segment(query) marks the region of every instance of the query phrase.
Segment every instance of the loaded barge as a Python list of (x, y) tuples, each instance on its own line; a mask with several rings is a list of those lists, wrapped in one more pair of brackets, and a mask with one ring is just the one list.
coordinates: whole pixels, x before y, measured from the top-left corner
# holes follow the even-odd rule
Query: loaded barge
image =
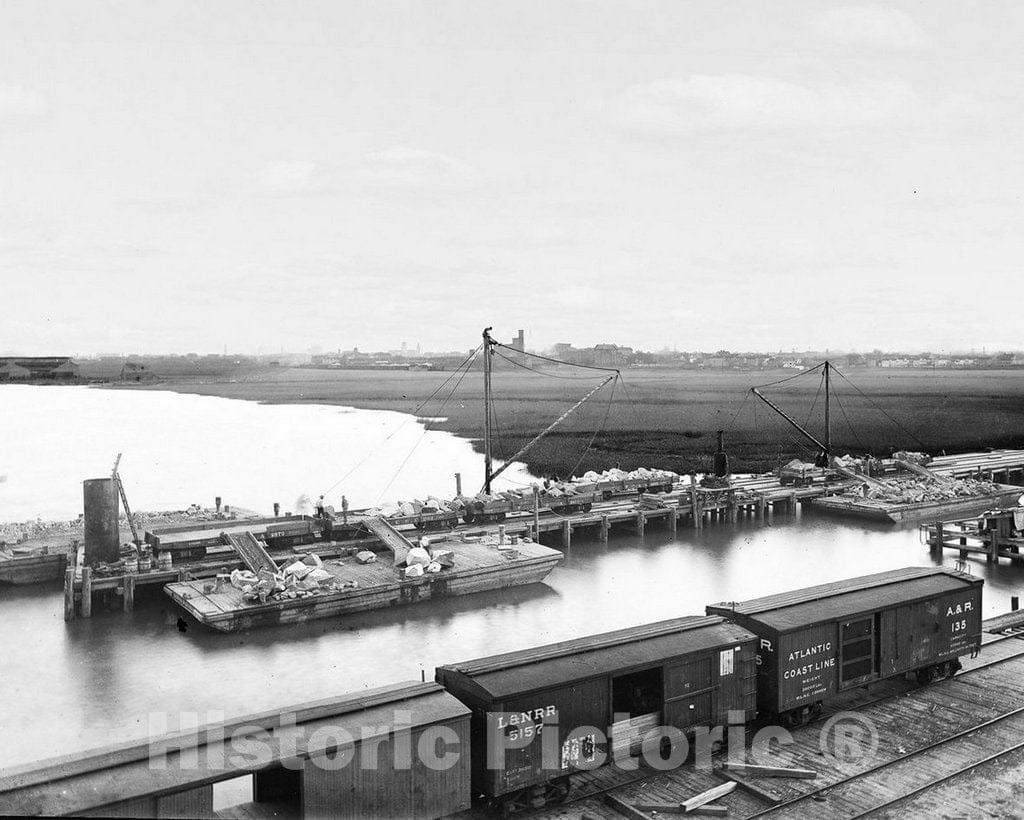
[(204, 625), (223, 632), (232, 632), (247, 628), (292, 623), (402, 605), (435, 598), (467, 594), (540, 582), (552, 571), (562, 558), (561, 552), (530, 541), (504, 547), (466, 541), (444, 544), (451, 548), (453, 565), (431, 574), (407, 578), (401, 567), (402, 557), (396, 553), (392, 559), (362, 564), (353, 556), (325, 561), (321, 569), (334, 577), (336, 587), (307, 597), (283, 597), (260, 602), (246, 601), (241, 590), (228, 583), (212, 584), (208, 581), (179, 581), (165, 586), (165, 592), (183, 609)]

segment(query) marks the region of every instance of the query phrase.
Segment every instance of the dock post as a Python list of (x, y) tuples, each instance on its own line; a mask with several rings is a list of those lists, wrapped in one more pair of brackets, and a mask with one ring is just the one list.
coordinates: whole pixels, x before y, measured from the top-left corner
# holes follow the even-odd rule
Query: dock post
[(135, 574), (127, 573), (123, 579), (123, 610), (127, 613), (133, 611), (134, 607), (135, 579)]
[(607, 542), (609, 537), (609, 519), (608, 515), (602, 515), (600, 523), (600, 532), (599, 536), (601, 541)]
[(699, 503), (696, 485), (696, 479), (695, 474), (691, 473), (689, 477), (690, 481), (691, 508), (692, 510), (692, 523), (694, 528), (700, 530), (703, 525), (703, 516), (702, 512), (699, 508)]
[(668, 517), (668, 527), (673, 536), (677, 533), (677, 516), (679, 512), (678, 507), (670, 507)]
[(75, 617), (74, 588), (75, 572), (74, 566), (68, 566), (65, 572), (64, 601), (64, 617), (65, 621), (72, 621)]
[(536, 486), (533, 487), (533, 525), (536, 536), (535, 540), (539, 543), (540, 542), (539, 513), (540, 508), (539, 495), (539, 488)]
[(763, 520), (765, 517), (767, 509), (767, 502), (764, 493), (763, 492), (756, 494), (756, 516), (758, 520)]
[(734, 491), (730, 490), (727, 501), (727, 507), (728, 521), (735, 524), (738, 520), (738, 508)]
[(498, 531), (499, 545), (505, 545), (505, 524), (499, 524)]
[(462, 478), (460, 472), (455, 472), (456, 492), (456, 497), (462, 497)]
[(567, 518), (562, 521), (562, 539), (564, 547), (568, 549), (571, 547), (571, 539), (572, 535), (571, 526), (571, 520)]
[(941, 552), (944, 546), (944, 535), (943, 522), (938, 520), (935, 524), (935, 533), (934, 538), (931, 542), (932, 551)]
[(83, 618), (91, 618), (92, 589), (91, 567), (84, 566), (82, 570), (81, 589), (81, 614)]
[(797, 494), (795, 490), (792, 490), (789, 495), (789, 500), (788, 504), (789, 508), (789, 513), (795, 515), (797, 511)]
[(636, 530), (638, 536), (643, 537), (645, 528), (646, 517), (643, 510), (637, 510), (636, 519)]
[(992, 529), (988, 531), (989, 536), (988, 547), (988, 553), (985, 560), (989, 563), (998, 563), (999, 538), (997, 529)]

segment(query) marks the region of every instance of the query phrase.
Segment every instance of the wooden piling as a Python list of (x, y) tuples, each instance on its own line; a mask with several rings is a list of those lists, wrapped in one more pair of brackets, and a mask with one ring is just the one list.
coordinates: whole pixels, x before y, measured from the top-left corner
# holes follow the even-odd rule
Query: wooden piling
[(609, 536), (609, 531), (610, 527), (608, 515), (602, 515), (600, 525), (600, 540), (607, 543)]
[(941, 552), (944, 545), (944, 530), (942, 521), (937, 521), (935, 524), (935, 531), (934, 538), (931, 542), (931, 546), (932, 550)]
[(132, 612), (134, 608), (135, 586), (135, 574), (126, 574), (123, 579), (123, 610), (127, 613)]
[(646, 518), (645, 514), (643, 510), (637, 510), (636, 517), (636, 531), (638, 536), (643, 537), (645, 528)]
[(668, 524), (669, 530), (674, 536), (677, 531), (677, 518), (679, 511), (677, 507), (670, 507), (668, 517)]
[(689, 474), (692, 515), (692, 524), (694, 528), (700, 530), (703, 526), (703, 515), (701, 510), (697, 491), (696, 478), (695, 474)]
[(567, 518), (562, 521), (562, 538), (563, 546), (567, 549), (571, 547), (572, 530), (571, 527), (571, 520)]
[(539, 536), (540, 532), (540, 513), (539, 488), (535, 486), (533, 488), (533, 526), (536, 537), (536, 542), (540, 542)]
[(81, 589), (81, 614), (83, 618), (87, 618), (91, 617), (92, 594), (92, 586), (91, 569), (88, 565), (82, 568)]
[(734, 492), (730, 490), (727, 501), (727, 509), (728, 521), (735, 524), (738, 520), (738, 507)]
[(73, 621), (75, 617), (74, 585), (75, 575), (75, 570), (73, 566), (68, 566), (65, 573), (64, 600), (64, 617), (65, 621)]

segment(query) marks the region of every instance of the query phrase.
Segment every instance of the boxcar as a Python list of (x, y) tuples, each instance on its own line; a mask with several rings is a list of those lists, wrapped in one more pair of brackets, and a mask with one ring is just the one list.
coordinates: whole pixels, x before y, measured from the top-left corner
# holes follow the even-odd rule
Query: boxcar
[(983, 581), (964, 573), (941, 568), (911, 567), (812, 587), (738, 603), (723, 603), (707, 606), (707, 613), (720, 615), (758, 635), (758, 712), (763, 716), (775, 716), (794, 726), (815, 716), (827, 702), (840, 692), (878, 680), (914, 672), (921, 684), (956, 673), (961, 667), (959, 657), (979, 652), (981, 640), (981, 601)]
[[(752, 720), (756, 709), (756, 636), (720, 617), (691, 616), (437, 668), (436, 680), (472, 710), (472, 780), (474, 795), (504, 804), (505, 809), (533, 807), (564, 800), (570, 790), (569, 774), (634, 751), (643, 744), (660, 745), (664, 733), (649, 730), (667, 725), (692, 735), (698, 726), (727, 726), (730, 709)], [(488, 762), (488, 744), (503, 743), (504, 754)]]

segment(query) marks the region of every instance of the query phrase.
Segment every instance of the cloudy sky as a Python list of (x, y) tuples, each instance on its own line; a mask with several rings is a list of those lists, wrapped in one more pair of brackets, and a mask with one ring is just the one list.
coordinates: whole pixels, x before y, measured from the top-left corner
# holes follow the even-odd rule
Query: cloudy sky
[(0, 351), (51, 352), (263, 351), (395, 347), (403, 340), (431, 349), (471, 349), (485, 324), (507, 339), (522, 326), (531, 346), (610, 341), (645, 348), (1020, 348), (1020, 274), (1024, 257), (1024, 6), (1017, 2), (910, 2), (864, 5), (823, 2), (478, 2), (253, 2), (1, 1), (0, 12)]

